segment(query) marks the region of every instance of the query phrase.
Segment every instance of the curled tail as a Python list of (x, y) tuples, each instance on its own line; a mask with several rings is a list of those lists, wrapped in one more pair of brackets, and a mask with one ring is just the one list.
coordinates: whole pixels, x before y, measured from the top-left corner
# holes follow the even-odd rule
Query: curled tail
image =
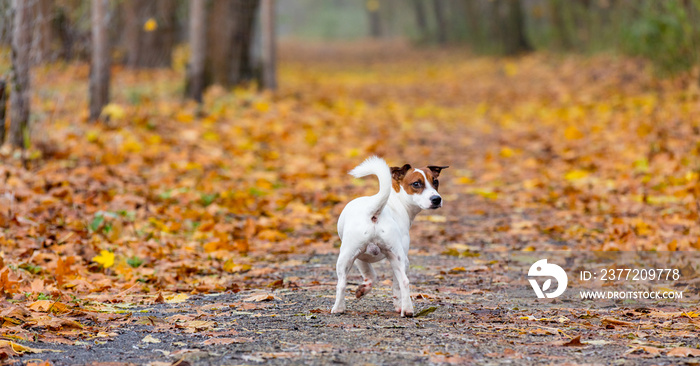
[(371, 197), (373, 200), (369, 208), (372, 215), (378, 215), (384, 208), (389, 198), (392, 187), (392, 178), (390, 169), (386, 162), (383, 159), (376, 156), (372, 156), (367, 159), (348, 173), (355, 177), (359, 178), (370, 175), (377, 175), (379, 182), (379, 192)]

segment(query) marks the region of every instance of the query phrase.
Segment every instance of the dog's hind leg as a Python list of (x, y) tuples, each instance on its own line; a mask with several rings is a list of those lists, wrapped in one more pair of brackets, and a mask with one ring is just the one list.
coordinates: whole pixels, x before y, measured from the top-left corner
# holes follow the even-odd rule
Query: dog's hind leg
[[(336, 269), (338, 280), (336, 291), (336, 301), (330, 313), (342, 313), (346, 310), (345, 299), (345, 292), (347, 284), (347, 277), (358, 254), (354, 251), (343, 250), (342, 244), (341, 249), (336, 265)], [(352, 245), (348, 246), (352, 248)]]
[(356, 260), (356, 264), (363, 277), (363, 284), (359, 285), (355, 293), (357, 298), (361, 298), (363, 296), (367, 294), (371, 291), (373, 283), (376, 282), (376, 273), (373, 268), (371, 264), (358, 259)]

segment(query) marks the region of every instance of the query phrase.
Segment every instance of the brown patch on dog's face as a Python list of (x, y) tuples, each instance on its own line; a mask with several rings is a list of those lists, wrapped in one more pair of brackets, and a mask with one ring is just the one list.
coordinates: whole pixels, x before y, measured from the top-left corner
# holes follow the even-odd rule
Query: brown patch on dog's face
[(415, 194), (421, 194), (426, 187), (426, 180), (423, 174), (421, 174), (418, 170), (414, 169), (409, 173), (407, 174), (401, 182), (401, 186), (403, 187), (405, 192), (410, 195)]
[(428, 166), (418, 169), (412, 169), (410, 165), (407, 164), (400, 168), (396, 167), (391, 167), (392, 177), (392, 188), (398, 193), (401, 187), (403, 187), (407, 194), (421, 194), (426, 187), (426, 185), (430, 185), (437, 191), (439, 186), (439, 182), (438, 178), (442, 169), (448, 168), (448, 166)]
[(402, 167), (391, 167), (392, 179), (392, 187), (397, 193), (400, 191), (400, 187), (401, 183), (405, 177), (407, 172), (412, 168), (409, 164), (406, 164)]

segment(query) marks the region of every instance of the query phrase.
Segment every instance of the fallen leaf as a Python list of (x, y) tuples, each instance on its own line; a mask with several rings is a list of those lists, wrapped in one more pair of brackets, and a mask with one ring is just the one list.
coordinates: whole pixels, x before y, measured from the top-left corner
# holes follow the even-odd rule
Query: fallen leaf
[(695, 348), (683, 347), (677, 347), (668, 351), (667, 356), (676, 357), (700, 357), (700, 349)]
[(578, 347), (585, 346), (588, 344), (581, 342), (581, 336), (579, 335), (575, 337), (567, 342), (563, 343), (563, 346)]
[(238, 338), (212, 338), (202, 342), (203, 345), (220, 345), (237, 344), (250, 342), (254, 341), (250, 338), (245, 338), (242, 337)]
[(248, 302), (252, 302), (273, 301), (281, 301), (281, 299), (275, 295), (271, 294), (261, 293), (263, 294), (256, 294), (248, 297), (242, 300), (243, 301)]
[(421, 317), (436, 311), (437, 309), (437, 307), (433, 306), (424, 309), (414, 315), (414, 317)]
[(151, 336), (152, 335), (146, 335), (141, 341), (141, 342), (146, 343), (161, 343), (161, 341), (160, 340), (156, 338)]

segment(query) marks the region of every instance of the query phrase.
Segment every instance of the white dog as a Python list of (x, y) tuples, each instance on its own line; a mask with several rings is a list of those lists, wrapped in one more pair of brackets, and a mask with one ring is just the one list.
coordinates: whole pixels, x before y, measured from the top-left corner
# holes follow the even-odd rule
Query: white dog
[(370, 264), (387, 258), (391, 265), (393, 273), (393, 284), (392, 288), (395, 310), (403, 316), (413, 316), (414, 310), (410, 297), (409, 282), (406, 273), (409, 264), (408, 255), (410, 241), (409, 230), (416, 215), (423, 209), (436, 209), (442, 206), (442, 199), (438, 192), (438, 175), (448, 166), (429, 166), (420, 169), (416, 169), (407, 164), (400, 168), (396, 167), (389, 168), (384, 160), (375, 156), (369, 158), (349, 173), (357, 178), (375, 174), (379, 181), (379, 192), (372, 196), (360, 197), (349, 202), (340, 215), (338, 223), (338, 233), (342, 242), (336, 267), (338, 279), (336, 300), (331, 313), (342, 313), (346, 310), (345, 295), (348, 274), (355, 260), (363, 278), (363, 282), (356, 291), (357, 299), (369, 293), (377, 275)]

